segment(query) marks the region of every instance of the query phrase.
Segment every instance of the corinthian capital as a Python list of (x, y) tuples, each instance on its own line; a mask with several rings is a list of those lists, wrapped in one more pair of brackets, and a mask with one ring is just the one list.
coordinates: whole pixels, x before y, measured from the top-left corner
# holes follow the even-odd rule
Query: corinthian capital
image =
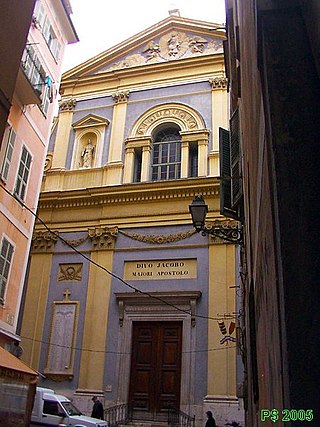
[(227, 86), (227, 78), (223, 76), (219, 76), (209, 79), (209, 82), (212, 88), (213, 89), (217, 89), (226, 88)]
[(56, 232), (54, 233), (47, 231), (44, 232), (38, 231), (33, 234), (32, 241), (32, 251), (33, 253), (40, 252), (48, 252), (52, 251), (54, 246), (58, 239), (58, 235)]
[(118, 232), (118, 228), (116, 227), (96, 227), (92, 228), (89, 228), (88, 232), (89, 236), (92, 240), (92, 243), (93, 249), (98, 250), (109, 249), (113, 249), (117, 236)]
[(70, 99), (63, 100), (60, 102), (59, 107), (59, 112), (71, 112), (74, 110), (76, 103), (76, 99), (72, 98), (68, 98)]
[(121, 91), (113, 93), (112, 96), (113, 99), (116, 104), (122, 102), (126, 102), (128, 100), (129, 96), (129, 92), (128, 90), (126, 91)]

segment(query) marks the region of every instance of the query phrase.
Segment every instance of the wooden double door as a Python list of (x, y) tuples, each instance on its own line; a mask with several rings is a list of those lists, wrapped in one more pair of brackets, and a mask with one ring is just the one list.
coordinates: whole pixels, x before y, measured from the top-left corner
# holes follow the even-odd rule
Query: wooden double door
[(168, 407), (173, 406), (179, 408), (180, 403), (181, 369), (182, 329), (182, 322), (154, 322), (133, 322), (132, 346), (131, 367), (129, 394), (129, 404), (133, 418), (138, 419), (158, 420), (165, 419)]

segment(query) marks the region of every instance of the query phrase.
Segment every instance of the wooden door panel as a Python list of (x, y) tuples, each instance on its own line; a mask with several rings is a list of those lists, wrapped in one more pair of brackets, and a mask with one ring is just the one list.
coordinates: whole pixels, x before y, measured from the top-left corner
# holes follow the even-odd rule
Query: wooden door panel
[(133, 327), (133, 333), (131, 367), (131, 375), (129, 393), (129, 401), (134, 412), (139, 418), (144, 413), (154, 417), (157, 414), (166, 413), (169, 406), (179, 407), (180, 401), (181, 355), (182, 322), (134, 322)]

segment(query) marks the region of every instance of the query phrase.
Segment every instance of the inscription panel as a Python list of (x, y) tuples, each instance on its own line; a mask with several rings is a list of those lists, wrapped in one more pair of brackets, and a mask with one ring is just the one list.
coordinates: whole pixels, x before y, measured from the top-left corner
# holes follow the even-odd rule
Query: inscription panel
[(197, 278), (197, 259), (176, 259), (174, 260), (158, 260), (136, 261), (126, 261), (124, 267), (124, 280), (159, 280), (182, 279), (193, 279)]

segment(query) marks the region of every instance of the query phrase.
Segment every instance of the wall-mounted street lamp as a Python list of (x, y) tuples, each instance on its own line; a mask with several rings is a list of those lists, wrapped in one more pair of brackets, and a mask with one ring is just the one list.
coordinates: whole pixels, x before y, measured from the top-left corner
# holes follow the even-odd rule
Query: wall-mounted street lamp
[(234, 227), (226, 225), (218, 225), (209, 226), (205, 225), (205, 221), (206, 215), (208, 211), (208, 207), (203, 199), (202, 195), (197, 195), (189, 206), (189, 210), (192, 217), (193, 225), (198, 233), (200, 232), (203, 236), (207, 235), (211, 235), (235, 244), (241, 244), (243, 240), (243, 236), (242, 229), (238, 227)]

